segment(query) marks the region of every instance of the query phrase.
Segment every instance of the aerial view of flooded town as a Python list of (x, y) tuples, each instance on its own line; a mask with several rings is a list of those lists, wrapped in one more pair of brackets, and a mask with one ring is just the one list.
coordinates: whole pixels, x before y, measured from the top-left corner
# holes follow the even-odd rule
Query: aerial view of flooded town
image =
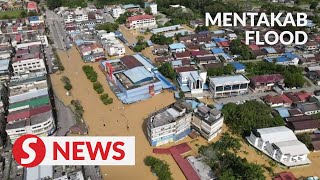
[[(320, 174), (320, 0), (314, 0), (67, 0), (2, 0), (0, 9), (0, 180), (125, 180), (129, 179), (164, 180), (319, 180)], [(20, 165), (13, 157), (13, 146), (17, 139), (25, 134), (32, 134), (40, 137), (135, 136), (135, 165), (116, 166), (82, 165), (40, 165), (29, 168)], [(250, 17), (232, 26), (214, 25), (218, 20), (215, 15), (228, 12)], [(291, 19), (299, 18), (301, 13), (306, 14), (305, 24), (301, 26), (286, 23)], [(297, 31), (305, 33), (305, 42), (299, 44), (300, 36), (293, 36)], [(268, 20), (274, 19), (279, 25), (266, 25)], [(264, 18), (258, 17), (261, 13), (265, 15), (265, 24), (257, 22)], [(276, 35), (266, 39), (271, 30)], [(247, 37), (249, 31), (259, 34)]]

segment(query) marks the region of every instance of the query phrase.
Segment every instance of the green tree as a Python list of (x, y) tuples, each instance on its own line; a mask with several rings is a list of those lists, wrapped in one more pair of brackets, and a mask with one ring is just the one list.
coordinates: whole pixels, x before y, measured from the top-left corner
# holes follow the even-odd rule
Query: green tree
[(62, 6), (62, 0), (47, 0), (46, 3), (47, 1), (47, 6), (50, 10), (54, 10), (54, 9)]
[(317, 0), (313, 1), (310, 5), (310, 9), (315, 10), (316, 10), (318, 5), (319, 5), (319, 1)]
[(70, 0), (66, 1), (62, 1), (62, 5), (67, 7), (74, 8), (81, 7), (85, 7), (87, 6), (87, 2), (84, 0)]
[(64, 88), (68, 91), (70, 91), (72, 89), (72, 85), (70, 83), (66, 83), (64, 86)]
[(205, 161), (220, 179), (227, 180), (244, 180), (251, 179), (264, 180), (265, 176), (263, 175), (264, 171), (262, 168), (262, 166), (250, 163), (245, 159), (243, 159), (234, 153), (241, 149), (241, 145), (239, 139), (231, 136), (230, 134), (224, 133), (220, 140), (215, 143), (212, 143), (206, 146), (201, 146), (199, 149), (199, 153), (203, 156)]
[(32, 11), (28, 13), (28, 16), (38, 16), (38, 13), (33, 11)]
[(120, 15), (118, 19), (115, 21), (120, 24), (125, 24), (127, 20), (127, 18), (131, 16), (133, 14), (130, 12), (125, 12), (125, 13)]
[(176, 73), (175, 71), (169, 62), (165, 62), (167, 63), (162, 64), (158, 69), (161, 74), (170, 79), (173, 81), (175, 81), (176, 77)]
[(144, 12), (147, 14), (152, 15), (151, 9), (150, 6), (149, 6), (145, 8)]
[(138, 42), (138, 43), (142, 43), (144, 41), (145, 37), (143, 36), (137, 36), (136, 38)]
[(242, 57), (240, 58), (246, 60), (248, 59), (252, 59), (253, 57), (250, 51), (249, 47), (243, 44), (242, 43), (240, 39), (236, 39), (232, 41), (231, 40), (230, 46), (230, 50), (232, 54), (239, 55)]
[(151, 171), (157, 175), (159, 180), (171, 180), (173, 179), (172, 176), (169, 166), (166, 162), (159, 159), (155, 158), (151, 156), (147, 156), (144, 160), (145, 165), (149, 166), (151, 167)]
[(21, 19), (22, 18), (26, 18), (28, 15), (26, 11), (22, 11), (20, 14)]
[(263, 103), (256, 101), (248, 101), (243, 104), (237, 105), (233, 103), (229, 103), (224, 106), (222, 110), (225, 120), (225, 122), (232, 132), (239, 135), (245, 135), (250, 133), (254, 129), (264, 128), (284, 125), (283, 119), (279, 116), (272, 117), (270, 116), (272, 109)]
[(153, 34), (150, 38), (150, 39), (154, 44), (165, 45), (165, 44), (168, 45), (173, 43), (173, 39), (169, 37), (166, 37), (162, 34)]
[(302, 133), (304, 134), (298, 134), (296, 135), (298, 139), (298, 140), (305, 144), (309, 150), (313, 151), (312, 139), (311, 138), (310, 134), (306, 133)]
[(217, 76), (228, 75), (232, 74), (233, 70), (234, 72), (234, 67), (230, 64), (227, 65), (223, 67), (211, 68), (210, 68), (207, 70), (208, 76)]
[(204, 31), (208, 31), (209, 29), (209, 27), (204, 25), (205, 26), (197, 26), (195, 30), (197, 33), (200, 32)]
[(104, 30), (108, 32), (114, 32), (118, 30), (119, 26), (117, 23), (106, 23), (102, 24), (98, 24), (96, 28), (96, 30)]

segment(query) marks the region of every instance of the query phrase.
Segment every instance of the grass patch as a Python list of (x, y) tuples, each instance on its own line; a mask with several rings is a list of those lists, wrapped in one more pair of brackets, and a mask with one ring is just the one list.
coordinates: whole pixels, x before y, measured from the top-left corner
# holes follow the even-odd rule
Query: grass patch
[(7, 11), (0, 11), (0, 19), (13, 19), (18, 18), (22, 15), (20, 14), (25, 10), (11, 10)]

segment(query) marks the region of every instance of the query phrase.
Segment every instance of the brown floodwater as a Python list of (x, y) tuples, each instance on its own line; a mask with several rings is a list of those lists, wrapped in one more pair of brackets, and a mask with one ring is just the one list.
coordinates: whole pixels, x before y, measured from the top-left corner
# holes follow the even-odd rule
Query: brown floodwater
[[(85, 121), (89, 128), (89, 136), (135, 136), (136, 146), (136, 166), (102, 166), (101, 171), (104, 178), (109, 180), (118, 179), (149, 179), (147, 180), (158, 179), (150, 172), (150, 168), (143, 164), (143, 159), (150, 154), (165, 161), (169, 164), (174, 180), (184, 180), (185, 178), (183, 174), (171, 156), (167, 155), (156, 155), (152, 154), (152, 148), (148, 142), (144, 132), (145, 127), (144, 122), (145, 118), (151, 113), (174, 102), (175, 101), (172, 93), (166, 91), (147, 100), (128, 105), (124, 105), (118, 100), (110, 89), (103, 74), (98, 67), (98, 63), (87, 64), (93, 66), (98, 74), (98, 79), (103, 85), (104, 89), (114, 101), (114, 103), (106, 106), (100, 101), (99, 97), (92, 87), (92, 83), (88, 80), (82, 70), (83, 62), (77, 50), (73, 47), (68, 53), (61, 51), (57, 51), (66, 70), (59, 74), (53, 74), (51, 75), (54, 92), (61, 101), (68, 105), (72, 99), (76, 99), (80, 100), (85, 110), (84, 117)], [(318, 153), (311, 153), (309, 156), (312, 162), (311, 166), (289, 169), (298, 177), (303, 176), (316, 175), (320, 177), (320, 152)], [(240, 153), (239, 155), (247, 158), (250, 162), (269, 165), (268, 158), (259, 156), (254, 149), (243, 143), (243, 149), (249, 153), (247, 154)], [(176, 143), (188, 142), (192, 149), (192, 151), (186, 155), (193, 155), (197, 154), (197, 145), (203, 145), (207, 144), (204, 139), (200, 138), (193, 140), (188, 137)], [(59, 79), (63, 76), (68, 76), (74, 88), (71, 91), (71, 96), (66, 96), (63, 84)], [(273, 171), (278, 172), (287, 171), (289, 170), (277, 168)], [(171, 143), (162, 147), (168, 147), (175, 143)], [(264, 174), (270, 179), (269, 173)], [(215, 141), (220, 138), (216, 138), (212, 141)], [(226, 126), (223, 131), (227, 131)]]

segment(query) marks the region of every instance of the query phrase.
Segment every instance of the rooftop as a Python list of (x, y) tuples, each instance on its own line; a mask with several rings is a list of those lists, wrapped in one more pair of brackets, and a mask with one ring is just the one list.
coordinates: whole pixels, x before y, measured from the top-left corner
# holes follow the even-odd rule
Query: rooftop
[(40, 114), (39, 114), (32, 116), (28, 119), (24, 120), (22, 120), (10, 123), (7, 123), (6, 128), (7, 130), (12, 129), (23, 128), (27, 126), (31, 126), (37, 124), (47, 121), (51, 116), (52, 118), (52, 112), (51, 110)]
[(153, 128), (159, 127), (164, 125), (169, 124), (173, 122), (179, 117), (184, 116), (186, 112), (186, 108), (181, 104), (177, 102), (157, 112), (156, 111), (154, 115), (152, 115), (149, 121), (149, 125)]
[(19, 108), (19, 109), (23, 108), (27, 108), (36, 107), (48, 104), (50, 103), (49, 97), (50, 96), (46, 95), (44, 96), (43, 96), (31, 99), (24, 101), (19, 102), (10, 104), (9, 107), (9, 112), (10, 112), (14, 109)]
[(186, 48), (186, 46), (184, 44), (180, 43), (172, 43), (174, 44), (170, 44), (169, 47), (171, 50), (180, 49)]
[(153, 74), (143, 67), (136, 67), (131, 69), (130, 69), (123, 72), (123, 74), (127, 76), (132, 82), (134, 84), (145, 81), (152, 80), (154, 76), (153, 75)]
[(251, 82), (254, 83), (272, 83), (279, 82), (284, 80), (283, 76), (279, 74), (272, 74), (270, 75), (265, 75), (255, 76), (250, 79)]
[(237, 70), (244, 70), (245, 69), (245, 65), (239, 62), (235, 62), (237, 61), (229, 63)]
[(9, 113), (9, 115), (7, 117), (7, 122), (10, 122), (18, 120), (24, 120), (36, 115), (47, 112), (51, 110), (51, 105), (45, 105), (43, 106), (36, 107), (34, 108), (26, 109)]
[(265, 128), (261, 129), (257, 129), (256, 132), (258, 132), (260, 136), (263, 140), (264, 141), (268, 141), (271, 143), (273, 143), (287, 141), (297, 140), (296, 136), (294, 135), (293, 131), (288, 128), (284, 126), (279, 126), (277, 127)]
[(233, 84), (240, 84), (247, 83), (251, 82), (244, 76), (242, 75), (234, 75), (232, 76), (222, 76), (210, 78), (210, 82), (211, 82), (216, 86), (228, 85)]
[(42, 89), (47, 89), (48, 85), (46, 80), (42, 81), (38, 81), (37, 83), (30, 83), (26, 86), (21, 86), (15, 85), (18, 87), (14, 88), (10, 88), (10, 96), (13, 96), (26, 93)]
[(280, 149), (283, 154), (289, 154), (293, 156), (298, 155), (304, 154), (308, 154), (309, 152), (309, 151), (305, 145), (301, 142), (297, 140), (290, 140), (292, 141), (277, 142), (273, 144), (275, 145)]
[(128, 19), (127, 19), (129, 22), (142, 20), (149, 19), (153, 19), (154, 17), (154, 16), (146, 14), (144, 15), (139, 15), (128, 17)]

